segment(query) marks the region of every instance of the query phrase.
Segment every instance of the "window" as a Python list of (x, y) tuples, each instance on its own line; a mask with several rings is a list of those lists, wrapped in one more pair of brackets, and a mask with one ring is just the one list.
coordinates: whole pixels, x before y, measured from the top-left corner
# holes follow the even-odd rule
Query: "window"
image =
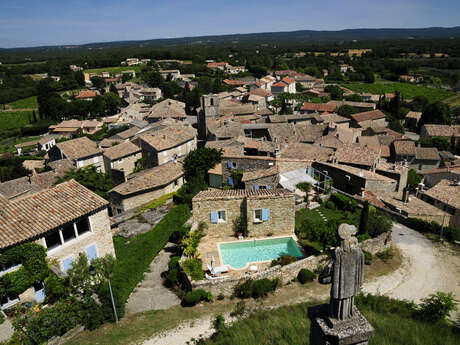
[(220, 211), (215, 211), (210, 213), (211, 223), (216, 223), (225, 222), (226, 220), (226, 211), (224, 210), (218, 210)]
[(228, 177), (227, 179), (227, 183), (229, 186), (233, 186), (233, 178), (232, 177)]
[(65, 258), (67, 259), (62, 260), (62, 266), (64, 273), (67, 273), (68, 270), (72, 268), (73, 262), (73, 258), (71, 257)]
[(270, 218), (270, 210), (268, 209), (255, 209), (254, 212), (254, 222), (264, 222), (269, 220)]
[(76, 238), (75, 230), (73, 224), (74, 223), (72, 223), (65, 225), (62, 229), (62, 235), (65, 243), (66, 242), (67, 242), (75, 238)]
[(228, 161), (227, 164), (227, 168), (229, 169), (233, 169), (237, 167), (237, 166), (236, 162), (234, 162)]
[(19, 296), (16, 294), (7, 294), (9, 295), (4, 295), (0, 300), (0, 306), (3, 308), (1, 309), (7, 308), (13, 305), (19, 301)]
[(61, 241), (59, 233), (59, 231), (54, 231), (45, 236), (45, 240), (46, 246), (48, 249), (52, 249), (57, 247), (61, 245)]
[(226, 211), (222, 210), (218, 211), (218, 221), (221, 222), (225, 222), (226, 220)]
[(89, 261), (93, 261), (94, 259), (98, 258), (97, 250), (97, 246), (94, 244), (86, 248), (86, 253), (89, 260)]
[(76, 224), (78, 236), (80, 236), (85, 233), (91, 231), (90, 225), (89, 222), (89, 218), (85, 218), (76, 222)]
[(0, 265), (0, 273), (6, 272), (11, 270), (20, 265), (13, 261), (12, 261), (1, 264)]
[(99, 159), (99, 157), (94, 157), (93, 159), (93, 163), (98, 163)]

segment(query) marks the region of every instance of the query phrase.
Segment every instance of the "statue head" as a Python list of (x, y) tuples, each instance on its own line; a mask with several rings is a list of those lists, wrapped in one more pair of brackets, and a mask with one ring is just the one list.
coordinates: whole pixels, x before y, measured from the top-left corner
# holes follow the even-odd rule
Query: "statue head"
[(352, 247), (356, 245), (358, 241), (357, 240), (354, 236), (357, 232), (357, 228), (353, 225), (347, 224), (341, 224), (338, 229), (338, 234), (341, 240), (341, 248), (346, 252), (350, 251)]

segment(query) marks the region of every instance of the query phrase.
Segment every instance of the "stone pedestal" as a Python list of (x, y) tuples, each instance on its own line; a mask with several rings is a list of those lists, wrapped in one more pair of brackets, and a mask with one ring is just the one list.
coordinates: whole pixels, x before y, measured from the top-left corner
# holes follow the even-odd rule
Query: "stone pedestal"
[(310, 338), (310, 345), (367, 345), (369, 340), (371, 339), (375, 331), (372, 326), (358, 310), (356, 307), (353, 307), (353, 317), (342, 321), (329, 318), (329, 303), (309, 308), (308, 315), (311, 321)]

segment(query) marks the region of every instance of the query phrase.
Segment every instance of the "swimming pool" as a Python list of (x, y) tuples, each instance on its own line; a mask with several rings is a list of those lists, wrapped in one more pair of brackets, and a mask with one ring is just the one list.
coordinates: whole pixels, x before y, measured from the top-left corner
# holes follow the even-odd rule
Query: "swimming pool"
[(300, 257), (303, 255), (292, 237), (281, 237), (283, 238), (278, 238), (258, 240), (238, 241), (227, 243), (223, 243), (219, 244), (222, 261), (224, 265), (229, 265), (235, 269), (240, 269), (245, 267), (249, 263), (255, 262), (268, 261), (279, 258), (282, 254), (290, 255), (296, 257)]

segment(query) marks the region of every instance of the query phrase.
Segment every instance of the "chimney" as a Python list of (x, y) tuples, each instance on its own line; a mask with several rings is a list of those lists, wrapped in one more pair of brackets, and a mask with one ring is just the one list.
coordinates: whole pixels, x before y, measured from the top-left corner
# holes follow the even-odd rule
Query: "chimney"
[(409, 199), (409, 190), (406, 186), (403, 190), (403, 192), (402, 201), (406, 204), (408, 203)]

